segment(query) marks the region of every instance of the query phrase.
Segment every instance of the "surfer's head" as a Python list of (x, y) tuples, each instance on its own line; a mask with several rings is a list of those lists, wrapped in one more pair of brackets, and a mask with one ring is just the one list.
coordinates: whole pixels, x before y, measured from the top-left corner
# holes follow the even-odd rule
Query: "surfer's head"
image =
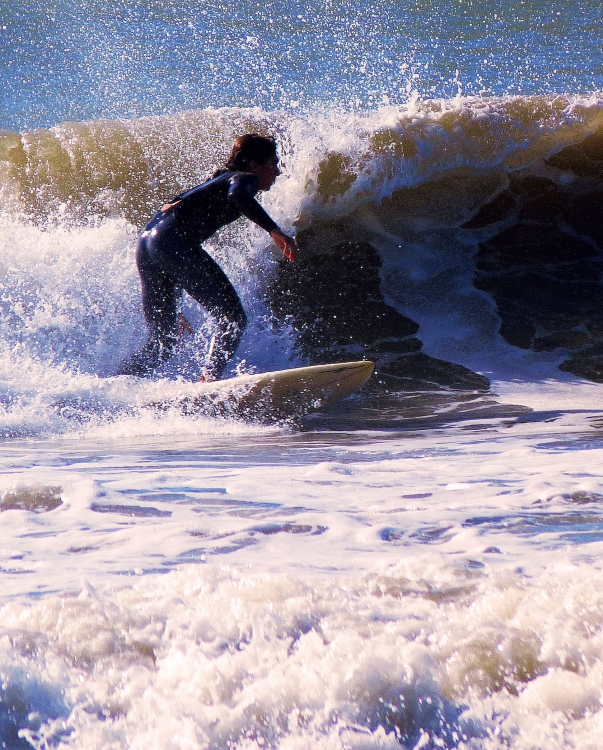
[(269, 190), (280, 173), (278, 165), (278, 159), (276, 141), (272, 138), (251, 133), (237, 138), (225, 166), (229, 170), (250, 172), (258, 178), (260, 190)]

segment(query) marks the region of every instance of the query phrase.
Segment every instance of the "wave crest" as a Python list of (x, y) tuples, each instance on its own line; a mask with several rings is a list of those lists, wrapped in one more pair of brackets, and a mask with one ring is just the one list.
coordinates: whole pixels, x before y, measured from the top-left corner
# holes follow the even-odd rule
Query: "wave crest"
[[(196, 110), (169, 116), (131, 120), (64, 123), (48, 130), (0, 133), (0, 192), (5, 210), (30, 216), (40, 223), (57, 216), (84, 219), (93, 216), (122, 216), (139, 226), (164, 199), (205, 179), (208, 173), (223, 161), (235, 136), (246, 131), (269, 133), (279, 136), (289, 178), (279, 197), (288, 218), (302, 228), (315, 221), (338, 219), (366, 204), (379, 205), (388, 198), (399, 204), (398, 192), (433, 182), (436, 196), (428, 189), (414, 194), (413, 202), (427, 210), (441, 196), (443, 176), (450, 174), (463, 181), (462, 190), (453, 190), (461, 214), (474, 211), (501, 187), (494, 176), (529, 167), (603, 129), (603, 100), (598, 97), (550, 97), (481, 98), (412, 102), (404, 107), (389, 107), (367, 114), (325, 111), (295, 115), (237, 108)], [(457, 212), (449, 207), (442, 220), (454, 220)]]

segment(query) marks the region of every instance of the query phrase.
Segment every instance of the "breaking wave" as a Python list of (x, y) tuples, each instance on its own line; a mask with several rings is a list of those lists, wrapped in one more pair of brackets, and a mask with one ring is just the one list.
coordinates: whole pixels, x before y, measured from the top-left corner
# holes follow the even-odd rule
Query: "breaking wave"
[[(36, 435), (68, 429), (57, 403), (97, 404), (100, 415), (115, 414), (136, 395), (110, 377), (121, 358), (140, 344), (144, 331), (134, 259), (135, 237), (155, 208), (172, 195), (203, 180), (225, 158), (236, 135), (248, 130), (276, 135), (285, 173), (262, 201), (280, 224), (296, 232), (304, 256), (328, 252), (340, 242), (366, 241), (376, 248), (382, 258), (381, 283), (386, 300), (421, 326), (420, 337), (428, 353), (501, 378), (518, 373), (545, 376), (560, 359), (544, 347), (525, 355), (512, 320), (510, 339), (498, 336), (504, 310), (474, 284), (476, 247), (491, 235), (487, 220), (470, 230), (471, 222), (520, 176), (543, 179), (579, 196), (601, 180), (600, 144), (603, 137), (603, 98), (593, 97), (519, 97), (416, 101), (363, 114), (332, 110), (309, 113), (270, 113), (257, 109), (205, 109), (164, 117), (60, 124), (50, 129), (0, 134), (0, 187), (3, 231), (0, 240), (2, 426), (4, 436)], [(294, 332), (272, 326), (263, 293), (275, 272), (278, 256), (262, 232), (247, 224), (224, 230), (206, 245), (228, 271), (249, 313), (250, 323), (234, 366), (238, 371), (271, 370), (306, 362), (295, 346)], [(205, 353), (204, 313), (187, 302), (184, 307), (198, 331), (163, 374), (195, 377)], [(524, 179), (520, 190), (529, 191), (534, 183)]]

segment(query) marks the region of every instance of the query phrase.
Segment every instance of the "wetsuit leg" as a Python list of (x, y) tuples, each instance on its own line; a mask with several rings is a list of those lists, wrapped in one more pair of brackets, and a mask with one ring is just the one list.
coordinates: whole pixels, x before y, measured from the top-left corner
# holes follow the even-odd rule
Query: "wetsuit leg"
[(211, 314), (215, 321), (216, 327), (211, 343), (206, 367), (207, 373), (211, 378), (219, 379), (229, 359), (234, 355), (247, 323), (245, 312), (236, 291), (219, 265), (209, 254), (199, 247), (192, 247), (176, 232), (170, 244), (154, 242), (150, 245), (149, 254), (154, 264), (166, 271), (172, 279)]
[(210, 344), (206, 366), (207, 375), (212, 379), (220, 378), (228, 362), (235, 352), (239, 344), (247, 323), (246, 315), (237, 293), (224, 272), (212, 257), (200, 248), (195, 250), (196, 260), (186, 276), (178, 276), (178, 279), (187, 293), (207, 309), (214, 319), (216, 327)]
[(154, 241), (161, 240), (169, 242), (169, 234), (166, 238), (157, 222), (152, 221), (141, 235), (138, 242), (136, 258), (141, 284), (143, 313), (146, 321), (149, 335), (147, 342), (141, 349), (122, 362), (116, 374), (143, 376), (150, 374), (157, 366), (170, 357), (173, 352), (177, 339), (175, 332), (176, 326), (178, 305), (182, 292), (182, 287), (167, 273), (152, 261), (149, 250)]
[(211, 342), (207, 366), (207, 374), (214, 379), (220, 377), (228, 361), (236, 351), (247, 322), (245, 312), (234, 288), (219, 265), (201, 248), (192, 247), (178, 234), (173, 215), (169, 214), (154, 224), (154, 219), (145, 229), (138, 246), (137, 261), (142, 284), (143, 308), (150, 335), (149, 340), (143, 349), (124, 363), (118, 374), (147, 374), (172, 353), (175, 342), (177, 307), (182, 288), (208, 311), (216, 321), (216, 330)]

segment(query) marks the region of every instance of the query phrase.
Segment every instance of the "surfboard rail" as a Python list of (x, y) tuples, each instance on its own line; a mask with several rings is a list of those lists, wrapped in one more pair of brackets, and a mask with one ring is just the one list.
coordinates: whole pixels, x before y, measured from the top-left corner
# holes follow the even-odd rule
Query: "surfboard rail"
[(232, 416), (246, 420), (277, 421), (301, 416), (326, 408), (350, 395), (366, 382), (373, 372), (375, 363), (367, 360), (317, 365), (243, 376), (207, 383), (195, 384), (195, 391), (144, 405), (156, 409), (165, 410), (176, 408), (186, 415)]

